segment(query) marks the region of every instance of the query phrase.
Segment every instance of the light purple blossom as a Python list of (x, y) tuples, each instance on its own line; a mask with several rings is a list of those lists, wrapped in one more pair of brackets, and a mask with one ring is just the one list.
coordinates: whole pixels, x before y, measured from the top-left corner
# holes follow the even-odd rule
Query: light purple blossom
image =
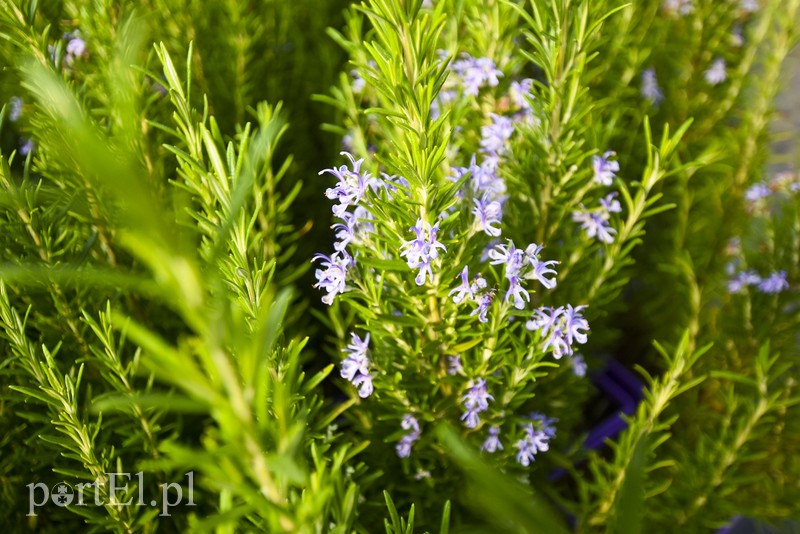
[(740, 10), (745, 14), (750, 14), (755, 12), (760, 9), (759, 2), (758, 0), (740, 0), (739, 5)]
[(612, 243), (617, 231), (608, 224), (609, 213), (604, 210), (600, 212), (594, 211), (585, 211), (574, 211), (572, 217), (574, 222), (581, 222), (581, 228), (585, 231), (588, 238), (596, 237), (602, 242), (608, 244)]
[(618, 195), (615, 191), (607, 195), (599, 201), (601, 205), (608, 213), (621, 213), (622, 209), (619, 201), (614, 198)]
[(530, 413), (529, 418), (538, 425), (539, 429), (547, 436), (552, 439), (556, 437), (556, 429), (555, 425), (558, 421), (558, 419), (553, 417), (548, 417), (541, 413), (535, 411)]
[(514, 106), (517, 108), (527, 112), (531, 111), (531, 105), (528, 99), (531, 98), (531, 90), (533, 86), (533, 80), (529, 78), (518, 81), (511, 82), (509, 90), (509, 98)]
[(84, 56), (86, 52), (86, 43), (79, 35), (79, 32), (69, 33), (64, 34), (64, 38), (68, 40), (65, 48), (66, 52), (66, 63), (70, 64), (76, 60)]
[(497, 244), (493, 250), (489, 252), (490, 264), (495, 265), (505, 265), (505, 277), (510, 280), (519, 275), (520, 271), (525, 264), (525, 256), (523, 251), (516, 248), (512, 241), (508, 239), (508, 244)]
[(745, 200), (751, 203), (754, 203), (758, 201), (771, 195), (772, 192), (770, 188), (767, 184), (763, 182), (758, 183), (754, 184), (747, 189), (745, 193)]
[[(541, 283), (545, 288), (550, 289), (554, 288), (557, 284), (555, 276), (557, 273), (554, 269), (550, 268), (553, 265), (557, 265), (559, 262), (555, 260), (545, 261), (540, 261), (537, 259), (531, 263), (533, 269), (527, 276), (535, 279)], [(547, 275), (553, 274), (552, 278), (547, 278)]]
[(711, 65), (704, 73), (705, 80), (712, 85), (717, 85), (723, 82), (727, 79), (726, 65), (724, 60), (721, 58), (716, 58)]
[(455, 182), (462, 178), (466, 173), (470, 173), (469, 182), (473, 198), (481, 198), (487, 196), (490, 201), (496, 201), (501, 204), (507, 199), (506, 195), (507, 187), (504, 180), (496, 174), (496, 161), (486, 156), (482, 165), (478, 165), (476, 161), (476, 155), (473, 154), (469, 167), (456, 167), (452, 168), (453, 174), (449, 179)]
[(417, 224), (409, 229), (415, 233), (415, 239), (407, 241), (402, 245), (400, 255), (405, 256), (409, 267), (413, 269), (420, 269), (415, 279), (416, 285), (424, 285), (428, 277), (433, 281), (433, 274), (431, 264), (434, 259), (438, 258), (438, 248), (446, 251), (446, 247), (436, 239), (439, 228), (439, 221), (432, 226), (421, 219), (418, 219)]
[(461, 303), (466, 297), (473, 298), (474, 296), (474, 292), (471, 284), (469, 280), (468, 266), (465, 266), (460, 275), (462, 280), (461, 285), (449, 292), (449, 296), (451, 296), (455, 293), (453, 297), (453, 302), (457, 304)]
[(349, 152), (340, 152), (350, 160), (353, 169), (350, 169), (345, 165), (338, 168), (325, 169), (318, 174), (329, 173), (338, 179), (337, 185), (333, 188), (327, 189), (325, 194), (327, 198), (334, 200), (338, 200), (339, 204), (333, 206), (333, 214), (338, 217), (343, 217), (343, 213), (352, 205), (358, 204), (369, 186), (373, 183), (374, 179), (369, 173), (362, 174), (360, 168), (364, 160), (362, 159), (356, 160)]
[(312, 262), (318, 259), (321, 260), (321, 266), (325, 268), (315, 270), (315, 276), (318, 281), (313, 287), (326, 290), (327, 294), (321, 298), (325, 304), (331, 305), (335, 296), (344, 292), (346, 288), (346, 281), (347, 269), (354, 263), (352, 258), (345, 252), (338, 252), (329, 257), (322, 254), (317, 254), (312, 258)]
[(513, 304), (514, 308), (521, 310), (525, 308), (525, 301), (530, 302), (530, 296), (527, 290), (520, 285), (518, 277), (512, 277), (510, 280), (510, 286), (505, 296), (505, 302), (507, 302), (511, 299), (513, 299)]
[(580, 344), (585, 344), (587, 341), (587, 335), (586, 333), (589, 329), (588, 321), (580, 313), (587, 307), (584, 305), (574, 307), (567, 303), (563, 316), (563, 324), (567, 342), (571, 347), (576, 340)]
[(488, 431), (489, 435), (482, 445), (481, 450), (489, 453), (493, 453), (499, 450), (503, 450), (503, 446), (499, 438), (500, 428), (499, 426), (491, 426)]
[(478, 229), (493, 237), (499, 237), (501, 234), (501, 229), (493, 225), (501, 225), (502, 209), (502, 205), (496, 201), (490, 201), (485, 193), (482, 199), (473, 199), (475, 206), (472, 211), (475, 216)]
[(359, 95), (364, 89), (366, 85), (366, 80), (360, 76), (358, 70), (354, 69), (350, 71), (350, 73), (352, 78), (351, 87), (353, 94)]
[(24, 157), (28, 156), (34, 149), (35, 145), (32, 139), (28, 138), (20, 138), (20, 144), (19, 153)]
[(570, 360), (572, 368), (572, 371), (574, 375), (581, 378), (585, 377), (588, 367), (582, 355), (576, 353)]
[(420, 429), (419, 424), (416, 418), (409, 414), (406, 414), (401, 421), (401, 428), (410, 432), (404, 435), (396, 446), (396, 452), (398, 457), (403, 458), (409, 458), (413, 444), (420, 438)]
[(496, 87), (499, 82), (498, 77), (503, 76), (502, 72), (495, 67), (495, 63), (490, 58), (480, 58), (476, 59), (468, 54), (464, 53), (461, 58), (452, 64), (453, 71), (462, 79), (464, 95), (474, 96), (479, 93), (480, 88), (487, 86)]
[(786, 271), (781, 270), (781, 271), (774, 272), (764, 279), (758, 284), (758, 288), (762, 293), (771, 294), (775, 294), (780, 292), (789, 288), (789, 285), (786, 279), (787, 275)]
[(448, 364), (447, 371), (448, 375), (453, 376), (463, 373), (463, 368), (460, 355), (454, 355), (452, 356), (447, 356)]
[(481, 151), (484, 153), (499, 156), (504, 154), (507, 150), (507, 144), (514, 132), (514, 126), (513, 122), (510, 118), (491, 113), (492, 123), (481, 127)]
[(373, 389), (372, 378), (369, 372), (368, 348), (370, 337), (368, 332), (363, 340), (355, 333), (351, 333), (352, 341), (342, 351), (349, 355), (342, 361), (341, 366), (340, 375), (349, 381), (358, 388), (358, 393), (361, 398), (366, 398), (373, 393)]
[(615, 156), (615, 151), (606, 151), (602, 156), (594, 155), (592, 160), (594, 175), (594, 181), (603, 185), (607, 186), (611, 185), (616, 172), (620, 171), (619, 163), (610, 159)]
[(479, 378), (473, 382), (473, 384), (462, 399), (466, 411), (461, 418), (465, 423), (466, 428), (475, 429), (480, 423), (479, 414), (487, 410), (489, 405), (489, 400), (494, 400), (492, 396), (487, 392), (485, 379)]
[(681, 15), (687, 15), (691, 13), (694, 9), (693, 0), (664, 0), (663, 6), (665, 10), (673, 12), (677, 12)]
[(760, 284), (762, 281), (761, 277), (754, 270), (748, 270), (737, 273), (739, 274), (727, 283), (727, 288), (730, 293), (740, 293), (744, 291), (746, 287)]
[(22, 99), (14, 95), (9, 101), (9, 113), (8, 117), (11, 122), (16, 122), (21, 117), (22, 113), (23, 103)]
[(553, 421), (546, 419), (537, 425), (533, 422), (522, 425), (525, 431), (523, 438), (514, 443), (518, 451), (516, 459), (518, 463), (526, 467), (535, 460), (536, 453), (549, 451), (549, 440), (555, 437), (555, 428), (551, 426), (547, 421)]
[(584, 344), (588, 341), (587, 333), (590, 329), (588, 322), (581, 314), (585, 306), (574, 307), (569, 305), (556, 308), (544, 307), (535, 310), (525, 326), (529, 330), (538, 332), (545, 341), (541, 351), (546, 352), (551, 351), (555, 358), (559, 359), (564, 355), (573, 355), (575, 343)]
[(650, 101), (654, 104), (658, 104), (662, 101), (664, 97), (663, 93), (658, 84), (656, 73), (654, 68), (649, 68), (642, 72), (642, 80), (641, 93), (644, 98)]

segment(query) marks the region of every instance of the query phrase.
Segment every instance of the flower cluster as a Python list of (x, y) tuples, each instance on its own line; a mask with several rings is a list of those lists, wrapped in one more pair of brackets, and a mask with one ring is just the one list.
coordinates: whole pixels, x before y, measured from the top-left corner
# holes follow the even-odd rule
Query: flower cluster
[(668, 12), (677, 13), (684, 16), (690, 14), (694, 9), (693, 0), (665, 0), (663, 4), (663, 8)]
[(760, 205), (761, 201), (769, 198), (779, 193), (792, 194), (800, 192), (800, 180), (796, 174), (792, 172), (783, 172), (778, 174), (768, 182), (764, 181), (758, 182), (750, 186), (746, 191), (744, 197), (748, 204), (748, 208), (752, 210)]
[(474, 58), (467, 53), (463, 53), (460, 59), (454, 62), (452, 68), (455, 74), (461, 78), (464, 95), (474, 96), (478, 94), (481, 88), (486, 86), (495, 87), (499, 84), (498, 77), (502, 77), (503, 73), (497, 69), (494, 62), (489, 58)]
[(583, 344), (587, 343), (587, 333), (589, 329), (588, 321), (583, 317), (581, 313), (585, 306), (572, 307), (569, 303), (566, 307), (562, 306), (556, 308), (542, 307), (534, 311), (533, 315), (526, 323), (526, 328), (531, 331), (538, 331), (545, 340), (543, 352), (552, 351), (554, 358), (559, 359), (565, 354), (571, 356), (574, 351), (573, 347), (575, 343)]
[(486, 388), (486, 384), (485, 379), (481, 378), (474, 381), (467, 393), (463, 396), (462, 400), (464, 404), (465, 411), (461, 418), (467, 428), (474, 429), (480, 424), (479, 414), (487, 410), (489, 400), (495, 400), (488, 392)]
[(342, 377), (346, 379), (358, 388), (358, 393), (361, 398), (366, 398), (372, 394), (373, 390), (372, 378), (369, 372), (369, 360), (367, 355), (370, 336), (368, 332), (363, 341), (356, 333), (352, 333), (352, 342), (342, 351), (349, 355), (342, 361), (340, 373)]
[(644, 98), (657, 105), (663, 100), (664, 96), (657, 79), (656, 73), (654, 68), (647, 68), (642, 74), (642, 80), (641, 93)]
[(8, 117), (11, 122), (16, 122), (22, 116), (23, 103), (22, 99), (14, 95), (9, 101), (9, 113)]
[(573, 221), (581, 223), (581, 229), (585, 230), (587, 238), (595, 238), (604, 243), (609, 244), (613, 242), (617, 232), (609, 223), (611, 213), (620, 213), (622, 210), (619, 201), (615, 199), (617, 193), (613, 191), (600, 200), (600, 206), (592, 210), (583, 209), (573, 212), (572, 216)]
[(616, 176), (616, 172), (620, 171), (619, 162), (610, 160), (616, 153), (613, 151), (606, 151), (602, 156), (594, 155), (592, 160), (594, 175), (594, 181), (602, 185), (607, 186), (612, 185), (613, 180)]
[(572, 371), (574, 375), (580, 378), (585, 377), (588, 367), (582, 355), (576, 353), (570, 360), (572, 367)]
[(396, 446), (396, 452), (398, 457), (403, 458), (409, 458), (413, 444), (420, 438), (420, 428), (417, 419), (408, 413), (403, 418), (401, 422), (402, 429), (411, 431), (403, 436)]
[(553, 424), (556, 420), (552, 418), (548, 418), (540, 414), (534, 413), (530, 417), (532, 421), (523, 425), (524, 433), (523, 438), (517, 441), (514, 446), (518, 449), (516, 460), (519, 464), (525, 467), (529, 466), (535, 459), (535, 455), (539, 452), (546, 452), (549, 448), (549, 442), (556, 436), (556, 431)]
[(432, 262), (438, 257), (439, 253), (438, 248), (446, 251), (446, 247), (438, 241), (437, 236), (439, 229), (439, 221), (432, 226), (421, 219), (418, 219), (417, 224), (409, 229), (415, 234), (415, 239), (407, 241), (403, 244), (401, 248), (400, 256), (405, 256), (408, 266), (413, 269), (420, 269), (415, 279), (416, 285), (424, 285), (429, 275), (433, 281)]
[(318, 174), (329, 173), (338, 179), (336, 187), (328, 188), (325, 193), (327, 198), (338, 201), (332, 208), (333, 214), (343, 221), (332, 225), (338, 240), (334, 245), (335, 253), (329, 257), (322, 254), (316, 254), (311, 261), (322, 260), (322, 269), (315, 270), (315, 276), (318, 282), (313, 286), (326, 290), (327, 294), (321, 300), (330, 306), (335, 296), (345, 291), (347, 272), (355, 263), (354, 257), (348, 253), (346, 247), (352, 243), (358, 243), (365, 236), (374, 231), (374, 227), (370, 222), (374, 217), (362, 203), (367, 190), (390, 186), (373, 177), (367, 172), (361, 173), (362, 159), (356, 160), (349, 152), (342, 152), (351, 162), (351, 168), (345, 165), (338, 168), (325, 169)]
[(488, 431), (489, 435), (482, 445), (481, 450), (486, 452), (493, 453), (499, 450), (504, 450), (503, 446), (499, 438), (500, 428), (499, 426), (491, 426)]
[(712, 85), (717, 85), (723, 82), (727, 79), (726, 64), (724, 60), (720, 58), (716, 58), (704, 74), (705, 80)]
[(752, 286), (756, 286), (759, 291), (765, 294), (774, 294), (779, 293), (789, 288), (786, 271), (782, 270), (771, 273), (768, 277), (762, 278), (755, 270), (745, 270), (737, 272), (728, 282), (727, 288), (730, 293), (735, 294), (744, 292), (747, 287)]
[(469, 277), (468, 266), (465, 266), (461, 273), (461, 284), (457, 287), (449, 292), (449, 296), (451, 296), (454, 303), (459, 304), (467, 299), (478, 304), (478, 307), (473, 311), (471, 315), (478, 314), (480, 322), (487, 322), (486, 316), (489, 306), (493, 300), (494, 292), (487, 289), (487, 282), (482, 276), (478, 275), (470, 282)]
[(512, 81), (509, 89), (508, 96), (511, 103), (518, 111), (514, 116), (514, 120), (518, 121), (529, 120), (533, 118), (533, 109), (529, 100), (533, 86), (533, 80), (528, 78), (517, 81)]
[(319, 259), (323, 268), (316, 269), (315, 276), (318, 281), (313, 287), (326, 290), (327, 294), (322, 297), (322, 302), (328, 305), (331, 305), (335, 296), (344, 292), (346, 288), (346, 277), (348, 268), (355, 262), (344, 250), (342, 253), (334, 253), (331, 257), (321, 254), (317, 254), (311, 259), (314, 261)]
[(497, 244), (488, 254), (491, 265), (504, 265), (504, 276), (509, 282), (509, 287), (504, 298), (505, 303), (513, 300), (513, 307), (519, 310), (525, 309), (525, 303), (530, 301), (530, 295), (522, 284), (524, 280), (535, 279), (546, 288), (551, 289), (556, 286), (556, 271), (551, 267), (559, 263), (555, 260), (543, 261), (538, 257), (544, 247), (534, 244), (528, 245), (524, 250), (516, 248), (510, 239), (507, 244)]

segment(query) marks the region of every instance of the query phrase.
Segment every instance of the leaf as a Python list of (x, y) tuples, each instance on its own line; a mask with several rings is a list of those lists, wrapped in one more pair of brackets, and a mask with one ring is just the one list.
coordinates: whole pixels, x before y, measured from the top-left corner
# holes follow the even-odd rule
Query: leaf
[(477, 452), (467, 446), (453, 429), (445, 425), (441, 425), (435, 429), (440, 441), (455, 463), (463, 470), (467, 480), (466, 492), (471, 507), (482, 510), (488, 521), (507, 531), (510, 525), (524, 532), (547, 534), (568, 534), (569, 530), (564, 526), (564, 521), (544, 498), (533, 489), (523, 485), (513, 478), (496, 470), (485, 462)]

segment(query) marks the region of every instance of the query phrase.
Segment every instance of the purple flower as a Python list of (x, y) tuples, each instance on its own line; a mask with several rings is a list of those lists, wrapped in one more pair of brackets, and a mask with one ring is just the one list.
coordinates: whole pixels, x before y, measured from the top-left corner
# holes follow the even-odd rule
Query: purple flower
[(659, 86), (656, 75), (655, 69), (649, 68), (642, 73), (642, 82), (641, 93), (644, 98), (650, 101), (654, 104), (658, 104), (663, 100), (664, 96)]
[(567, 304), (563, 316), (563, 321), (567, 342), (571, 346), (576, 341), (580, 344), (584, 344), (588, 341), (586, 333), (589, 329), (588, 321), (581, 315), (581, 311), (587, 306), (584, 305), (573, 308), (570, 304)]
[(340, 253), (338, 252), (329, 257), (321, 254), (317, 254), (312, 258), (312, 262), (318, 259), (322, 260), (320, 265), (325, 268), (315, 270), (315, 276), (318, 282), (314, 287), (318, 287), (327, 291), (326, 295), (322, 297), (322, 301), (327, 304), (331, 305), (335, 296), (345, 291), (347, 270), (353, 263), (352, 258), (344, 252)]
[(20, 145), (19, 152), (21, 156), (25, 157), (33, 151), (35, 147), (33, 140), (29, 138), (20, 138)]
[(516, 276), (511, 278), (510, 282), (510, 286), (505, 296), (505, 302), (508, 302), (510, 298), (513, 298), (513, 304), (514, 308), (521, 310), (525, 308), (525, 301), (530, 302), (530, 296), (527, 290), (519, 284), (519, 280)]
[(591, 238), (595, 237), (602, 242), (608, 244), (612, 243), (616, 234), (616, 230), (608, 225), (608, 212), (604, 211), (601, 212), (585, 211), (574, 211), (572, 217), (574, 222), (581, 222), (581, 227), (586, 233), (587, 237)]
[(774, 272), (768, 277), (764, 279), (758, 284), (758, 288), (762, 293), (771, 294), (775, 294), (780, 292), (789, 288), (789, 285), (786, 279), (787, 275), (786, 271), (781, 270), (781, 271)]
[(66, 60), (68, 64), (73, 62), (76, 59), (83, 57), (86, 51), (86, 42), (77, 35), (69, 34), (64, 35), (69, 39), (66, 46)]
[(470, 314), (470, 316), (477, 315), (480, 322), (484, 323), (488, 321), (487, 314), (489, 308), (494, 298), (494, 291), (487, 291), (478, 298), (478, 307), (473, 310)]
[(488, 58), (472, 58), (469, 54), (463, 53), (461, 59), (454, 62), (452, 67), (454, 72), (462, 79), (463, 85), (464, 95), (474, 96), (479, 93), (480, 88), (487, 85), (493, 87), (497, 86), (499, 82), (498, 77), (503, 75), (501, 71), (495, 68), (494, 62)]
[(364, 89), (366, 85), (366, 81), (362, 78), (357, 70), (353, 68), (350, 72), (352, 79), (351, 85), (352, 93), (356, 95), (360, 94)]
[(507, 150), (507, 144), (514, 132), (514, 126), (513, 121), (509, 118), (491, 113), (492, 123), (481, 127), (481, 151), (487, 154), (499, 156), (504, 154)]
[(499, 439), (500, 427), (498, 426), (491, 426), (488, 431), (489, 435), (482, 445), (481, 450), (486, 452), (493, 453), (499, 450), (503, 450), (503, 445)]
[(542, 307), (534, 311), (533, 315), (526, 323), (526, 329), (533, 331), (539, 331), (541, 338), (545, 339), (542, 351), (546, 352), (551, 351), (556, 359), (560, 359), (564, 354), (573, 355), (573, 346), (576, 342), (580, 344), (586, 343), (588, 339), (587, 332), (590, 326), (581, 313), (585, 306), (574, 307), (568, 305), (564, 307), (553, 308), (547, 307)]
[(500, 219), (502, 216), (502, 205), (496, 201), (489, 201), (485, 193), (482, 199), (474, 199), (475, 206), (472, 211), (476, 218), (476, 222), (479, 230), (483, 231), (490, 236), (497, 237), (501, 235), (501, 229), (493, 226), (501, 223)]
[(343, 217), (343, 214), (350, 205), (358, 204), (362, 197), (366, 191), (367, 187), (373, 183), (374, 178), (368, 173), (361, 174), (360, 167), (364, 160), (363, 159), (357, 160), (348, 152), (341, 152), (341, 154), (349, 158), (352, 166), (352, 170), (345, 165), (338, 168), (325, 169), (318, 174), (328, 173), (336, 177), (339, 181), (335, 187), (327, 189), (325, 195), (330, 199), (334, 200), (339, 199), (339, 204), (333, 206), (333, 213), (338, 217)]
[(725, 60), (718, 58), (712, 63), (709, 69), (705, 70), (704, 76), (707, 82), (712, 85), (717, 85), (725, 81), (727, 77)]
[(681, 15), (687, 15), (691, 13), (694, 9), (693, 0), (665, 0), (663, 4), (664, 9), (668, 11), (678, 12)]
[(760, 8), (758, 0), (740, 0), (739, 5), (741, 11), (745, 14), (749, 14), (755, 12)]
[(531, 90), (533, 86), (533, 79), (527, 78), (517, 82), (515, 81), (511, 82), (509, 90), (509, 98), (514, 106), (517, 108), (527, 112), (531, 111), (531, 105), (528, 98), (531, 98)]
[[(534, 278), (546, 288), (550, 289), (554, 288), (557, 284), (555, 277), (557, 273), (554, 269), (550, 268), (553, 265), (557, 265), (559, 262), (555, 260), (545, 261), (546, 262), (541, 261), (537, 258), (531, 260), (530, 263), (533, 269), (527, 276)], [(546, 277), (552, 273), (553, 278), (548, 278)]]
[(463, 368), (460, 355), (455, 355), (451, 356), (447, 356), (448, 364), (447, 372), (449, 376), (454, 376), (458, 374), (463, 373)]
[(505, 195), (507, 188), (505, 181), (496, 174), (497, 166), (497, 160), (490, 157), (484, 157), (484, 161), (482, 165), (478, 165), (476, 159), (476, 155), (473, 154), (469, 167), (455, 167), (452, 169), (453, 173), (449, 180), (457, 181), (467, 173), (471, 173), (469, 181), (474, 198), (480, 198), (486, 195), (490, 201), (496, 201), (502, 204), (506, 199)]
[(526, 328), (531, 331), (536, 330), (540, 331), (542, 336), (546, 336), (550, 332), (556, 329), (561, 322), (561, 317), (564, 313), (564, 307), (553, 308), (547, 307), (542, 307), (535, 310), (530, 320), (526, 321)]
[(408, 458), (411, 453), (412, 445), (420, 438), (420, 428), (417, 419), (408, 413), (403, 418), (401, 422), (401, 428), (411, 431), (409, 433), (404, 435), (396, 446), (396, 452), (398, 457), (403, 458)]
[(355, 386), (359, 388), (359, 397), (365, 398), (372, 394), (373, 390), (372, 378), (368, 368), (369, 362), (367, 353), (370, 337), (368, 332), (363, 340), (355, 333), (351, 333), (352, 340), (343, 351), (348, 355), (341, 363), (340, 375)]
[(745, 271), (739, 272), (737, 276), (728, 282), (727, 287), (728, 291), (733, 294), (743, 292), (747, 286), (760, 284), (762, 281), (759, 275), (754, 270), (747, 270)]
[(15, 122), (21, 117), (22, 113), (23, 103), (22, 99), (14, 95), (9, 101), (9, 113), (8, 117), (11, 122)]
[(608, 213), (621, 213), (622, 209), (619, 201), (614, 198), (618, 195), (615, 191), (607, 195), (599, 201), (601, 205)]
[(772, 192), (770, 188), (767, 184), (763, 182), (759, 182), (751, 186), (746, 190), (745, 195), (745, 200), (751, 203), (754, 203), (761, 199), (765, 198), (771, 195)]
[(432, 226), (418, 218), (417, 224), (409, 229), (415, 233), (415, 239), (407, 241), (402, 245), (400, 255), (405, 256), (409, 267), (413, 269), (420, 269), (415, 279), (417, 285), (424, 285), (428, 277), (433, 281), (433, 275), (431, 263), (434, 259), (438, 258), (438, 249), (440, 248), (446, 251), (446, 247), (436, 239), (439, 228), (439, 221)]
[(540, 430), (551, 439), (556, 437), (556, 429), (555, 424), (559, 420), (556, 418), (548, 417), (541, 413), (535, 411), (530, 413), (529, 417), (533, 422), (538, 424)]
[(487, 410), (489, 400), (494, 400), (487, 390), (485, 380), (480, 378), (473, 382), (473, 385), (463, 397), (462, 399), (466, 411), (461, 418), (465, 423), (465, 427), (473, 429), (480, 425), (479, 413)]
[(461, 285), (449, 292), (449, 296), (455, 294), (453, 297), (453, 303), (459, 304), (467, 297), (474, 298), (474, 292), (469, 281), (468, 266), (465, 266), (460, 275), (462, 281)]
[(567, 340), (565, 333), (560, 327), (551, 332), (550, 336), (548, 336), (542, 348), (543, 352), (551, 351), (555, 359), (559, 359), (564, 355), (572, 355), (572, 350)]
[(497, 244), (493, 250), (489, 252), (490, 264), (495, 265), (505, 265), (505, 277), (509, 280), (517, 276), (524, 265), (525, 259), (524, 252), (516, 248), (511, 240), (508, 240), (508, 244)]
[(607, 151), (601, 156), (594, 155), (592, 161), (593, 162), (594, 178), (595, 182), (607, 186), (611, 185), (616, 172), (620, 169), (618, 161), (612, 161), (609, 159), (615, 155), (615, 151)]
[(542, 430), (537, 430), (532, 423), (524, 425), (525, 434), (522, 439), (516, 442), (515, 446), (518, 450), (516, 461), (525, 467), (529, 466), (531, 462), (535, 461), (535, 457), (538, 452), (544, 452), (549, 450), (549, 441), (550, 437)]
[(583, 357), (579, 354), (575, 354), (571, 359), (572, 371), (574, 375), (581, 378), (585, 377), (588, 367)]

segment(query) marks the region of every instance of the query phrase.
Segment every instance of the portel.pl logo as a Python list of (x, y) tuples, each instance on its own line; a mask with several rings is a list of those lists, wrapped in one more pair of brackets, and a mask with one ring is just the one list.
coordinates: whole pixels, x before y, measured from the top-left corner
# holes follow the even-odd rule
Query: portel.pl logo
[[(106, 473), (106, 482), (79, 483), (72, 486), (65, 482), (58, 482), (50, 488), (43, 482), (26, 484), (29, 491), (29, 508), (27, 516), (32, 517), (38, 516), (37, 509), (52, 503), (60, 507), (83, 506), (103, 506), (107, 504), (118, 506), (139, 506), (160, 507), (161, 511), (160, 516), (169, 517), (171, 508), (178, 506), (195, 506), (193, 498), (193, 481), (194, 473), (191, 471), (186, 474), (186, 491), (184, 495), (184, 486), (177, 482), (159, 484), (162, 499), (146, 501), (144, 497), (144, 471), (132, 474), (138, 479), (138, 500), (132, 497), (122, 502), (118, 496), (127, 494), (128, 482), (132, 480), (131, 473)], [(93, 494), (93, 498), (89, 499), (88, 494)]]

